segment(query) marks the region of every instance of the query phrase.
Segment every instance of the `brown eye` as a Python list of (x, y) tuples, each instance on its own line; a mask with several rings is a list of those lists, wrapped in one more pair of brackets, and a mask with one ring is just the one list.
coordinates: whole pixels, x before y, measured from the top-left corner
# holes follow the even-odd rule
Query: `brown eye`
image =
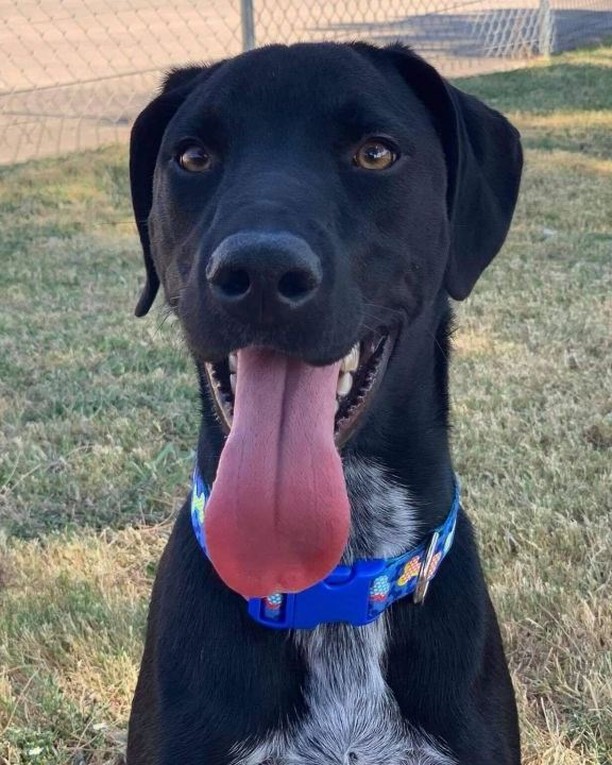
[(384, 170), (390, 167), (397, 160), (398, 156), (397, 152), (387, 142), (380, 139), (370, 139), (363, 144), (358, 150), (354, 157), (354, 163), (362, 169), (371, 170)]
[(181, 168), (192, 173), (199, 173), (207, 171), (211, 167), (212, 161), (212, 157), (203, 147), (195, 145), (191, 145), (182, 150), (177, 157), (178, 162)]

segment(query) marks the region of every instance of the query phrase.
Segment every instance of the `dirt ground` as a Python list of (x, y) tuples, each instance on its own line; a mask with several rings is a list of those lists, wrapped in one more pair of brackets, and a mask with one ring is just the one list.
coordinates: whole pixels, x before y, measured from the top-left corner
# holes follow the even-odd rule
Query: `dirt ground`
[[(154, 91), (162, 70), (185, 62), (211, 60), (238, 53), (243, 49), (239, 0), (0, 0), (0, 165), (95, 146), (126, 138), (132, 119)], [(449, 76), (518, 67), (537, 49), (540, 36), (539, 0), (356, 0), (349, 2), (286, 0), (254, 0), (256, 44), (321, 39), (350, 40), (360, 38), (383, 43), (402, 39), (433, 60)], [(612, 10), (610, 0), (575, 0), (571, 3), (554, 0), (558, 48), (563, 49), (612, 31)]]

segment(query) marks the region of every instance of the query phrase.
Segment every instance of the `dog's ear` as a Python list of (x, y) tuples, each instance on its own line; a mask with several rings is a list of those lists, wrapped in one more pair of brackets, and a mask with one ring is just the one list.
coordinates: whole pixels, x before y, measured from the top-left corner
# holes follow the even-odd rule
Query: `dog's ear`
[(522, 152), (519, 133), (500, 113), (488, 107), (478, 99), (459, 90), (443, 79), (435, 69), (406, 47), (395, 45), (385, 49), (406, 81), (432, 114), (443, 143), (448, 171), (447, 205), (451, 231), (450, 255), (445, 277), (445, 288), (454, 299), (462, 300), (468, 296), (480, 275), (500, 249), (508, 232), (517, 199), (522, 167)]
[(143, 251), (146, 274), (146, 282), (135, 309), (135, 315), (139, 317), (144, 316), (149, 310), (156, 296), (160, 283), (151, 254), (148, 224), (148, 219), (152, 204), (153, 194), (153, 179), (158, 153), (167, 125), (193, 88), (220, 66), (220, 62), (209, 67), (190, 67), (173, 71), (165, 79), (161, 94), (150, 103), (140, 114), (133, 125), (130, 142), (130, 178), (132, 202), (136, 223)]

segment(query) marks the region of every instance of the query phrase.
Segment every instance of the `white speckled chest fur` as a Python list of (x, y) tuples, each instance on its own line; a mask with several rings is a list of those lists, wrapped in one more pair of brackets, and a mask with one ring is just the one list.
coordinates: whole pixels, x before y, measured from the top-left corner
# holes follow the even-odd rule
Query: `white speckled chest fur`
[[(446, 754), (442, 746), (422, 732), (410, 728), (402, 718), (396, 702), (383, 676), (387, 645), (387, 627), (384, 615), (372, 624), (360, 629), (345, 625), (326, 625), (311, 631), (295, 632), (292, 637), (305, 659), (308, 674), (305, 692), (308, 712), (297, 726), (273, 733), (266, 741), (244, 742), (234, 749), (233, 765), (453, 765), (454, 760)], [(407, 493), (387, 478), (380, 466), (360, 460), (346, 460), (344, 467), (352, 510), (353, 528), (345, 561), (364, 556), (394, 556), (415, 544), (418, 538), (414, 508)]]

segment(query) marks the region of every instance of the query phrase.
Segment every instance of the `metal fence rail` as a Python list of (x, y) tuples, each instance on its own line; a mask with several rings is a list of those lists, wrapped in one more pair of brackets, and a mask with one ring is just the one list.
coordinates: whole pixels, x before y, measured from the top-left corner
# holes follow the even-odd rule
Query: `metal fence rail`
[(612, 0), (309, 0), (162, 0), (0, 0), (0, 163), (10, 163), (126, 139), (132, 119), (154, 91), (161, 71), (182, 63), (223, 58), (252, 47), (273, 42), (364, 39), (383, 44), (399, 40), (407, 42), (451, 76), (520, 66), (531, 58), (612, 34)]

